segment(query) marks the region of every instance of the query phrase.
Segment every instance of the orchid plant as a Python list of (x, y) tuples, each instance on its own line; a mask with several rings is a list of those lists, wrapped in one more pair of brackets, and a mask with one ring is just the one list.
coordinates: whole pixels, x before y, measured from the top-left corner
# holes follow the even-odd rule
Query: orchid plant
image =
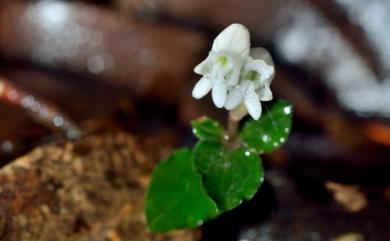
[[(270, 85), (275, 73), (274, 64), (268, 51), (262, 47), (250, 48), (250, 34), (246, 27), (240, 24), (232, 24), (220, 33), (213, 42), (212, 48), (205, 60), (195, 67), (194, 72), (202, 76), (193, 89), (192, 96), (198, 100), (211, 92), (212, 99), (216, 107), (225, 109), (229, 111), (227, 130), (218, 122), (207, 117), (192, 121), (193, 133), (199, 140), (193, 149), (184, 148), (174, 152), (164, 161), (160, 162), (153, 171), (150, 185), (147, 193), (145, 211), (148, 224), (151, 231), (162, 232), (182, 228), (192, 228), (200, 225), (205, 221), (213, 218), (240, 205), (242, 201), (251, 199), (263, 182), (265, 173), (262, 164), (260, 154), (272, 152), (281, 146), (286, 140), (291, 128), (292, 107), (288, 102), (281, 100), (274, 100)], [(249, 114), (252, 118), (243, 118)]]

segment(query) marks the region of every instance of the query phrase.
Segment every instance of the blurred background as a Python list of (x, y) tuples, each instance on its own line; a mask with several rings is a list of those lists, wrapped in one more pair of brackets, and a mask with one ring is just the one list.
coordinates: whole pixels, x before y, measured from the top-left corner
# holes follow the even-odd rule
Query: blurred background
[(100, 132), (167, 133), (175, 137), (178, 146), (194, 144), (189, 121), (205, 114), (225, 122), (227, 113), (215, 108), (208, 97), (199, 101), (192, 99), (191, 91), (198, 78), (191, 69), (207, 55), (215, 36), (230, 23), (238, 22), (250, 28), (252, 46), (261, 46), (270, 50), (276, 66), (276, 76), (271, 86), (275, 97), (288, 100), (294, 106), (294, 124), (289, 140), (281, 150), (264, 157), (268, 180), (254, 200), (245, 204), (237, 210), (207, 224), (204, 229), (204, 240), (279, 241), (283, 240), (390, 241), (390, 80), (390, 2), (386, 0), (208, 0), (101, 0), (55, 1), (0, 0), (0, 167), (38, 146)]

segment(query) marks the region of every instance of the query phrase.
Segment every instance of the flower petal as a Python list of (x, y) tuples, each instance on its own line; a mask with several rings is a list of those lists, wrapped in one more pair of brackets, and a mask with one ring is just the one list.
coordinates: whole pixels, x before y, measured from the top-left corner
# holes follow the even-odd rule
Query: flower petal
[(227, 96), (227, 87), (225, 83), (221, 80), (219, 78), (215, 84), (212, 89), (212, 98), (214, 103), (218, 108), (222, 108), (224, 106)]
[(274, 66), (274, 63), (270, 54), (269, 51), (264, 48), (260, 47), (255, 47), (257, 48), (251, 48), (250, 51), (250, 56), (254, 59), (260, 59), (264, 61), (267, 65)]
[(253, 85), (250, 85), (245, 96), (244, 103), (247, 109), (249, 114), (253, 117), (253, 119), (257, 120), (260, 118), (262, 110), (260, 101), (258, 96), (255, 91), (255, 89)]
[(203, 97), (211, 90), (212, 86), (212, 82), (209, 78), (203, 77), (197, 82), (197, 83), (194, 88), (192, 92), (192, 96), (197, 99), (199, 99)]
[(270, 86), (265, 85), (264, 87), (260, 88), (257, 90), (256, 91), (256, 92), (259, 97), (260, 101), (269, 101), (273, 99), (273, 95), (269, 87)]
[(239, 83), (241, 66), (240, 67), (236, 66), (234, 66), (232, 70), (230, 78), (228, 80), (227, 84), (231, 86), (237, 85)]
[(194, 68), (194, 72), (198, 74), (203, 75), (207, 73), (208, 71), (209, 73), (210, 67), (210, 60), (208, 56), (207, 58), (200, 63)]
[(236, 87), (232, 89), (227, 96), (225, 107), (228, 110), (232, 110), (238, 107), (242, 102), (244, 98), (244, 94), (245, 92), (240, 89), (242, 88)]
[(240, 24), (236, 23), (230, 25), (219, 34), (215, 39), (212, 47), (212, 51), (232, 53), (241, 57), (243, 62), (249, 54), (250, 48), (250, 35), (248, 29), (244, 26)]
[(267, 83), (269, 85), (274, 77), (275, 73), (274, 68), (274, 63), (270, 54), (269, 51), (264, 48), (260, 47), (255, 47), (257, 48), (252, 48), (250, 51), (250, 55), (254, 60), (259, 59), (264, 61), (268, 66), (272, 67), (272, 69), (270, 68), (268, 68), (267, 72), (269, 71), (268, 77), (266, 78), (265, 83)]

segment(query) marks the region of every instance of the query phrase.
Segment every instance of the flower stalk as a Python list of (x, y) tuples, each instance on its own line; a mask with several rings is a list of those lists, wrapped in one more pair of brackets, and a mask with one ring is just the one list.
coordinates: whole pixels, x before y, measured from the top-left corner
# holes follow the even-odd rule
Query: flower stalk
[(238, 137), (238, 130), (240, 121), (249, 113), (243, 104), (240, 105), (240, 106), (233, 110), (229, 112), (228, 118), (227, 129), (224, 139), (225, 143), (225, 146), (233, 148), (239, 146), (240, 142), (239, 138)]

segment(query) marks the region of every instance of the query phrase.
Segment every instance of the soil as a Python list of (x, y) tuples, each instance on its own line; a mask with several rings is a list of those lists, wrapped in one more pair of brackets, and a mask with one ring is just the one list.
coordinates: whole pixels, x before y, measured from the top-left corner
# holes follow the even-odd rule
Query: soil
[(118, 241), (122, 240), (179, 241), (190, 241), (197, 240), (197, 234), (192, 231), (184, 230), (162, 235), (149, 233), (143, 211), (145, 190), (148, 183), (148, 176), (155, 162), (165, 156), (172, 146), (173, 140), (163, 135), (157, 135), (147, 138), (121, 134), (95, 135), (74, 142), (67, 142), (43, 146), (14, 161), (0, 170), (0, 231), (0, 240), (6, 241), (31, 240), (49, 241), (101, 240)]

